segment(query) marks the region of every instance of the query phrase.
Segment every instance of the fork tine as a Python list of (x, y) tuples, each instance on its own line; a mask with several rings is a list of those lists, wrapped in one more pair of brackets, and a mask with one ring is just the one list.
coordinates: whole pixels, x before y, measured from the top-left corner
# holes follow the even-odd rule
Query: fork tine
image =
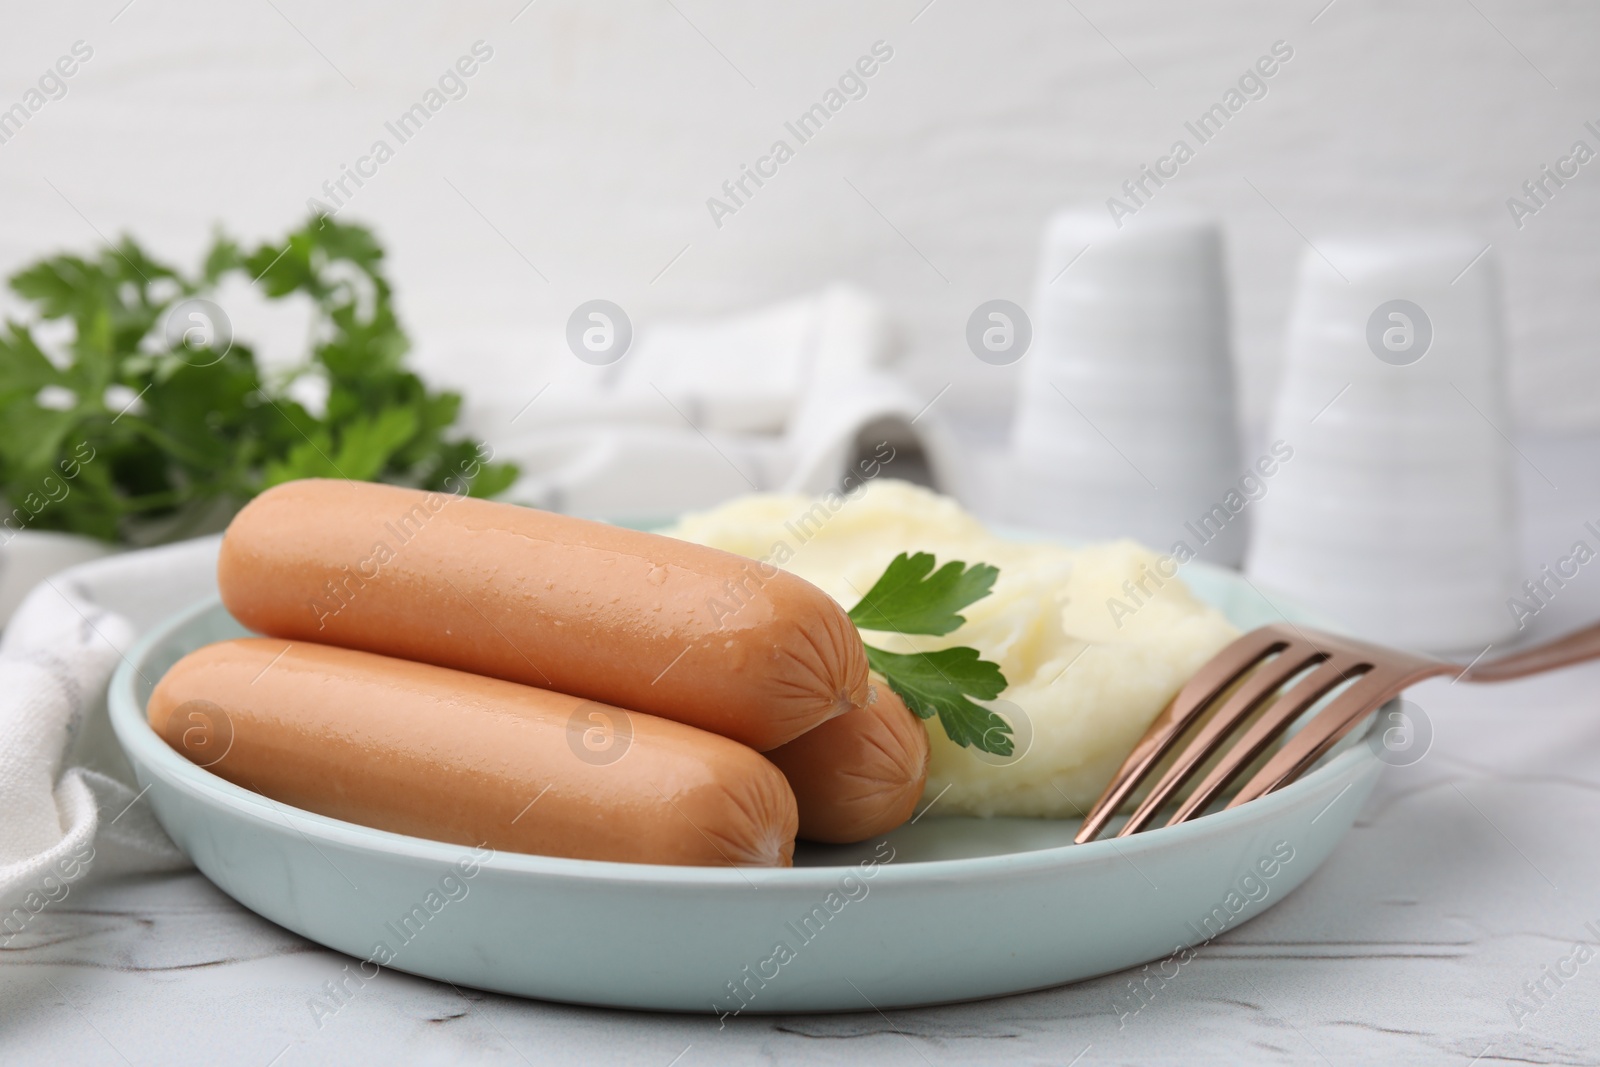
[(1287, 691), (1235, 742), (1226, 755), (1187, 798), (1166, 825), (1176, 825), (1197, 816), (1297, 718), (1334, 688), (1351, 677), (1364, 676), (1372, 667), (1361, 658), (1340, 653), (1327, 659)]
[(1358, 723), (1406, 688), (1428, 677), (1458, 672), (1458, 667), (1400, 653), (1385, 652), (1376, 667), (1330, 703), (1286, 743), (1227, 805), (1232, 808), (1285, 786), (1301, 776)]
[(1283, 685), (1302, 671), (1327, 659), (1328, 653), (1298, 641), (1289, 645), (1273, 660), (1260, 666), (1223, 704), (1171, 764), (1130, 818), (1118, 832), (1118, 836), (1127, 836), (1146, 827), (1174, 793), (1185, 784), (1231, 733)]
[(1285, 627), (1269, 626), (1245, 633), (1212, 658), (1184, 685), (1125, 760), (1090, 811), (1074, 840), (1081, 845), (1094, 839), (1202, 710), (1222, 692), (1265, 658), (1288, 647), (1292, 639)]

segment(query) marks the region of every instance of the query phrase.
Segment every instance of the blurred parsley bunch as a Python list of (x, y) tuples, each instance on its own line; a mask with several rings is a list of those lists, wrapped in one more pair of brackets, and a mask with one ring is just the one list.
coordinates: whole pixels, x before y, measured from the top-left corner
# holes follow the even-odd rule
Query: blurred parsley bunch
[[(128, 237), (94, 258), (58, 254), (14, 274), (10, 287), (36, 307), (38, 323), (8, 322), (0, 336), (0, 500), (8, 527), (68, 531), (111, 541), (163, 541), (218, 527), (250, 498), (272, 485), (302, 477), (346, 477), (489, 497), (504, 491), (516, 477), (515, 465), (487, 463), (478, 442), (449, 435), (462, 402), (459, 394), (431, 391), (402, 365), (409, 342), (395, 316), (381, 248), (369, 229), (317, 216), (284, 240), (247, 251), (220, 234), (193, 279), (153, 260)], [(249, 347), (223, 330), (176, 330), (167, 320), (188, 301), (213, 291), (231, 272), (244, 272), (271, 300), (304, 293), (314, 305), (311, 351), (284, 374), (264, 375)], [(324, 380), (328, 399), (320, 417), (290, 396), (290, 386), (309, 376)], [(35, 336), (66, 338), (52, 356)]]

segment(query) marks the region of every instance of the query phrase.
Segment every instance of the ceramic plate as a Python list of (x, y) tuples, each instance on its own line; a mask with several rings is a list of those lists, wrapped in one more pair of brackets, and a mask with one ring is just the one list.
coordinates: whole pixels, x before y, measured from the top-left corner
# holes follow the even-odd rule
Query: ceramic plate
[[(793, 869), (680, 868), (497, 854), (376, 830), (287, 807), (221, 779), (176, 754), (147, 726), (143, 709), (153, 684), (181, 656), (207, 643), (246, 633), (215, 601), (180, 614), (147, 636), (118, 671), (110, 688), (111, 721), (160, 822), (206, 876), (241, 904), (292, 931), (351, 956), (352, 983), (384, 966), (462, 985), (551, 1000), (645, 1009), (750, 1013), (885, 1009), (994, 996), (1061, 984), (1173, 956), (1246, 921), (1282, 899), (1318, 867), (1349, 827), (1384, 766), (1367, 744), (1350, 740), (1301, 781), (1246, 806), (1124, 839), (1072, 845), (1076, 821), (925, 816), (878, 841), (850, 847), (799, 847)], [(1245, 629), (1279, 619), (1327, 625), (1275, 597), (1276, 608), (1234, 573), (1191, 563), (1184, 571), (1191, 588)]]

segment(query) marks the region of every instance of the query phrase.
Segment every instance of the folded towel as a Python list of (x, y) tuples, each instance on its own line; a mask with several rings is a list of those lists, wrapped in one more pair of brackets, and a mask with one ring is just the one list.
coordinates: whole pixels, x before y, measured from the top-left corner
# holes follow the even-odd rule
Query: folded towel
[(55, 575), (33, 588), (0, 636), (0, 812), (0, 945), (21, 932), (35, 913), (66, 895), (69, 885), (89, 871), (124, 872), (172, 869), (189, 864), (157, 824), (112, 736), (105, 710), (105, 689), (111, 673), (142, 629), (215, 591), (215, 559), (219, 540), (214, 537), (84, 563)]
[(823, 490), (841, 484), (855, 457), (888, 436), (908, 459), (888, 472), (952, 489), (956, 458), (936, 415), (923, 416), (930, 398), (917, 396), (891, 371), (896, 349), (890, 319), (878, 301), (848, 286), (836, 285), (816, 294), (721, 318), (634, 325), (635, 339), (621, 360), (601, 367), (577, 359), (559, 336), (530, 345), (526, 338), (486, 338), (450, 359), (425, 359), (432, 377), (464, 392), (463, 426), (493, 449), (494, 459), (519, 462), (524, 475), (505, 497), (518, 502), (590, 517), (651, 519), (715, 505), (742, 493), (775, 490)]
[(617, 362), (596, 366), (577, 359), (563, 334), (478, 337), (463, 332), (449, 352), (418, 353), (430, 379), (464, 393), (463, 419), (470, 430), (495, 442), (554, 428), (611, 423), (688, 430), (687, 422), (707, 432), (780, 433), (808, 390), (831, 379), (887, 365), (896, 353), (887, 314), (877, 300), (849, 286), (835, 285), (813, 295), (790, 299), (746, 312), (711, 318), (632, 323), (633, 341)]

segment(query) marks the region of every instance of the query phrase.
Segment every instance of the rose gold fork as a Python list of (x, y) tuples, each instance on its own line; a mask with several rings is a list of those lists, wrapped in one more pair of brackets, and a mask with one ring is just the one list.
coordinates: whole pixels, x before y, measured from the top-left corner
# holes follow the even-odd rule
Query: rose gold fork
[[(1116, 836), (1127, 836), (1145, 829), (1205, 763), (1232, 741), (1231, 747), (1180, 804), (1166, 825), (1175, 825), (1197, 817), (1302, 714), (1341, 685), (1348, 685), (1283, 745), (1228, 803), (1230, 809), (1283, 787), (1304, 774), (1356, 725), (1406, 688), (1429, 677), (1452, 674), (1471, 682), (1504, 681), (1600, 657), (1600, 623), (1546, 644), (1465, 669), (1433, 659), (1296, 626), (1277, 624), (1247, 632), (1212, 658), (1184, 685), (1128, 756), (1086, 818), (1075, 839), (1079, 844), (1094, 840), (1141, 785), (1149, 779), (1184, 734), (1211, 710), (1215, 711), (1160, 776)], [(1267, 709), (1235, 740), (1233, 734), (1265, 705)]]

